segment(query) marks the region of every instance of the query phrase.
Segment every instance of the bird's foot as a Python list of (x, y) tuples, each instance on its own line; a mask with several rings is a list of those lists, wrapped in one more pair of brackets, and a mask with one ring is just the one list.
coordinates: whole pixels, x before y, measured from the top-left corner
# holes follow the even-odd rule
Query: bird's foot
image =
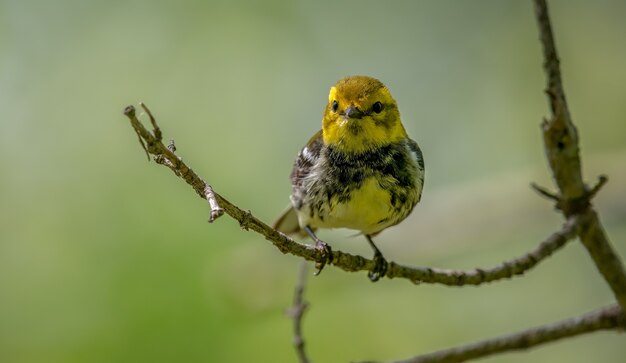
[(380, 278), (385, 276), (388, 267), (388, 263), (380, 252), (380, 251), (376, 250), (374, 256), (373, 260), (375, 264), (373, 269), (368, 272), (368, 277), (370, 281), (375, 282), (379, 280)]
[(315, 241), (316, 242), (315, 247), (321, 254), (322, 258), (321, 260), (316, 262), (315, 266), (317, 270), (314, 274), (316, 276), (320, 274), (326, 264), (332, 262), (332, 256), (333, 258), (331, 247), (327, 244), (321, 240), (316, 238)]

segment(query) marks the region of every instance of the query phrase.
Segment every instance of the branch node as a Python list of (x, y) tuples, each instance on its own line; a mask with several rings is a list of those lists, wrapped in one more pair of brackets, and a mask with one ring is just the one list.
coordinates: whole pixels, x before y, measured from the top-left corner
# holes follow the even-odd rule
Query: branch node
[(210, 215), (208, 221), (210, 223), (214, 222), (218, 218), (224, 214), (224, 210), (220, 207), (218, 202), (214, 191), (210, 185), (205, 183), (204, 194), (205, 198), (210, 206)]
[(248, 231), (249, 230), (249, 226), (252, 216), (252, 214), (250, 210), (246, 210), (248, 211), (245, 211), (244, 215), (241, 221), (240, 222), (240, 227), (244, 230)]
[(175, 143), (174, 139), (170, 139), (169, 144), (168, 142), (167, 149), (169, 150), (173, 153), (175, 153), (176, 149)]
[(479, 275), (480, 279), (480, 281), (485, 281), (486, 277), (486, 273), (484, 269), (480, 268), (475, 268), (476, 273)]
[(171, 169), (178, 177), (182, 176), (182, 172), (166, 157), (162, 154), (159, 154), (154, 156), (154, 161), (159, 164), (164, 165)]

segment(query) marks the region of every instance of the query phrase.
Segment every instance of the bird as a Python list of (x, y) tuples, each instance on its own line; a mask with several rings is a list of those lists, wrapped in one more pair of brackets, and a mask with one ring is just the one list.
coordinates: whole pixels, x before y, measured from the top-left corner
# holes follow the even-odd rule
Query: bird
[(289, 205), (272, 226), (287, 235), (310, 236), (324, 259), (316, 264), (318, 275), (326, 263), (332, 263), (332, 249), (328, 244), (317, 237), (315, 233), (318, 229), (346, 228), (356, 231), (365, 236), (374, 253), (374, 266), (368, 273), (369, 279), (374, 282), (385, 276), (389, 264), (371, 239), (384, 230), (401, 222), (411, 213), (421, 198), (424, 182), (425, 165), (422, 152), (418, 144), (409, 137), (401, 121), (397, 103), (386, 86), (376, 78), (365, 76), (349, 76), (341, 79), (331, 88), (323, 115), (321, 130), (314, 134), (297, 155), (290, 175), (292, 187)]

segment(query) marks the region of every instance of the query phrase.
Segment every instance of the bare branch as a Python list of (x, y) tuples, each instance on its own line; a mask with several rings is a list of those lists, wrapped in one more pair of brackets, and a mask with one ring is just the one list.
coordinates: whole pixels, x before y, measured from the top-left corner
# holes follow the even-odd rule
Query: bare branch
[(608, 176), (604, 175), (600, 175), (598, 178), (598, 182), (596, 184), (592, 189), (587, 192), (587, 197), (592, 200), (599, 191), (608, 181)]
[(549, 191), (545, 188), (533, 182), (533, 183), (530, 184), (531, 188), (537, 192), (537, 193), (546, 198), (552, 200), (556, 202), (560, 202), (560, 197), (557, 195)]
[[(141, 137), (147, 146), (147, 150), (152, 154), (157, 162), (166, 166), (193, 187), (197, 194), (201, 197), (210, 201), (214, 197), (214, 203), (227, 214), (239, 222), (242, 228), (246, 230), (250, 229), (262, 235), (283, 253), (289, 253), (316, 262), (324, 260), (320, 250), (311, 245), (297, 243), (291, 238), (280, 232), (275, 230), (252, 215), (250, 211), (243, 210), (233, 204), (211, 189), (212, 195), (206, 189), (211, 187), (167, 147), (144, 127), (137, 118), (133, 106), (128, 106), (125, 110), (133, 128)], [(561, 229), (550, 236), (534, 250), (520, 257), (510, 260), (490, 269), (483, 269), (477, 268), (469, 271), (447, 270), (442, 269), (404, 266), (391, 262), (385, 275), (389, 278), (404, 278), (416, 283), (436, 283), (453, 286), (472, 285), (478, 285), (515, 276), (522, 274), (559, 249), (575, 236), (582, 221), (578, 216), (572, 216)], [(366, 258), (345, 253), (337, 250), (332, 250), (332, 264), (344, 270), (353, 272), (360, 271), (370, 271), (374, 265), (374, 261)], [(158, 129), (156, 121), (152, 118), (153, 128)]]
[(576, 235), (582, 223), (581, 217), (573, 217), (564, 224), (562, 229), (552, 234), (545, 240), (539, 244), (537, 248), (519, 257), (504, 262), (497, 266), (490, 269), (483, 269), (477, 268), (469, 271), (449, 270), (430, 268), (418, 268), (401, 266), (391, 262), (386, 276), (390, 278), (395, 277), (405, 277), (417, 283), (438, 283), (451, 286), (478, 285), (523, 274), (530, 269), (562, 247)]
[[(160, 129), (157, 124), (155, 119), (148, 107), (142, 102), (141, 101), (140, 105), (145, 112), (146, 112), (149, 117), (150, 120), (153, 127), (153, 134), (158, 142), (162, 140), (162, 134)], [(169, 149), (173, 152), (175, 151), (175, 147), (172, 139), (171, 142), (168, 146)], [(173, 146), (170, 148), (169, 146)]]
[(302, 260), (299, 271), (297, 284), (295, 288), (293, 304), (291, 308), (287, 310), (287, 315), (293, 319), (293, 324), (294, 332), (293, 343), (300, 363), (308, 363), (310, 362), (304, 348), (305, 344), (302, 329), (302, 319), (305, 311), (308, 307), (308, 303), (303, 298), (308, 272), (308, 263)]
[(605, 233), (597, 214), (591, 206), (590, 199), (607, 180), (601, 178), (599, 184), (589, 192), (583, 183), (577, 131), (572, 121), (565, 97), (559, 65), (559, 61), (547, 7), (546, 0), (534, 0), (536, 15), (544, 57), (544, 69), (547, 79), (547, 93), (553, 117), (543, 122), (543, 136), (546, 155), (556, 183), (560, 192), (561, 199), (558, 204), (566, 218), (575, 214), (587, 214), (586, 222), (579, 232), (579, 237), (594, 261), (596, 266), (609, 285), (622, 308), (626, 310), (626, 273), (623, 263), (611, 245)]
[(535, 327), (518, 333), (498, 337), (467, 345), (442, 350), (418, 356), (404, 360), (395, 361), (394, 363), (446, 363), (461, 362), (513, 350), (523, 350), (565, 338), (601, 330), (623, 330), (626, 326), (626, 316), (617, 304), (571, 318), (550, 324)]
[[(150, 160), (150, 154), (144, 142), (144, 140), (139, 132), (136, 128), (134, 128), (136, 135), (137, 133), (138, 140), (140, 144), (145, 152), (148, 159), (149, 162)], [(124, 109), (124, 114), (131, 119), (132, 123), (132, 119), (136, 119), (136, 115), (135, 114), (136, 112), (134, 107), (133, 106), (129, 106)]]

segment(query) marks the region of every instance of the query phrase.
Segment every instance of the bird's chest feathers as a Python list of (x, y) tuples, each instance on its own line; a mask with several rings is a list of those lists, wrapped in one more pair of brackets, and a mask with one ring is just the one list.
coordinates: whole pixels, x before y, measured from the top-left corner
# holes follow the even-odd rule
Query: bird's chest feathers
[(360, 186), (350, 190), (346, 190), (346, 193), (339, 193), (331, 196), (328, 208), (325, 216), (322, 216), (323, 220), (322, 225), (331, 228), (343, 227), (367, 232), (379, 229), (380, 224), (388, 220), (392, 210), (391, 197), (389, 191), (382, 188), (376, 177), (370, 177), (362, 181)]
[(304, 199), (302, 204), (306, 206), (299, 215), (301, 225), (309, 225), (314, 228), (345, 228), (359, 230), (367, 234), (375, 233), (395, 224), (409, 213), (417, 201), (415, 166), (410, 164), (403, 145), (391, 145), (370, 152), (353, 155), (340, 152), (330, 147), (323, 150), (318, 161), (303, 183)]
[(390, 153), (386, 150), (380, 150), (375, 153), (361, 155), (357, 158), (352, 158), (345, 155), (328, 150), (318, 167), (319, 173), (315, 173), (313, 184), (309, 194), (313, 201), (313, 219), (310, 223), (315, 227), (328, 228), (345, 228), (359, 230), (365, 233), (372, 233), (383, 229), (394, 222), (394, 215), (397, 209), (395, 205), (398, 201), (397, 194), (397, 179), (385, 167), (385, 158), (389, 161), (394, 159), (386, 157)]

